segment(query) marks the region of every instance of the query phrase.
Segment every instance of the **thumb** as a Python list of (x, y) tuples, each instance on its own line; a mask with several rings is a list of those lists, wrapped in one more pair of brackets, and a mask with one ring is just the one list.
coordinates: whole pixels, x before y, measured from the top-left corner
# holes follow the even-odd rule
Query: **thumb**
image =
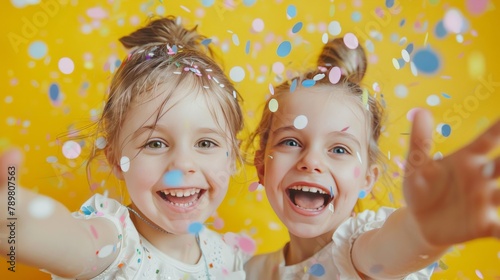
[(8, 177), (12, 176), (12, 174), (16, 174), (18, 172), (17, 168), (21, 165), (23, 157), (20, 150), (14, 148), (7, 151), (0, 155), (0, 187), (7, 185)]
[(429, 156), (431, 149), (432, 145), (432, 141), (433, 119), (429, 111), (423, 109), (419, 109), (414, 115), (410, 139), (409, 150), (406, 166), (406, 172), (421, 168), (425, 164), (427, 163), (430, 158)]

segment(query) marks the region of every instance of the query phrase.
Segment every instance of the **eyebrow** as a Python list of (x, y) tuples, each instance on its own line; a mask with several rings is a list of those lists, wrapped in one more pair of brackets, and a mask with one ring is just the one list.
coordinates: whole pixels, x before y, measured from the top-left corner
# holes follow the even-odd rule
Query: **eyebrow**
[[(152, 132), (157, 131), (164, 132), (168, 131), (168, 128), (163, 125), (157, 124), (155, 125), (147, 125), (143, 126), (138, 129), (133, 133), (133, 137), (136, 138), (145, 132), (150, 131)], [(222, 131), (215, 129), (206, 127), (202, 127), (195, 130), (193, 131), (196, 133), (211, 134), (215, 134), (219, 136), (224, 138), (226, 136)]]
[[(358, 139), (352, 134), (346, 131), (347, 129), (346, 130), (345, 128), (340, 131), (335, 131), (328, 133), (328, 135), (344, 137), (352, 141), (356, 144), (357, 144), (358, 148), (361, 148), (361, 145)], [(282, 126), (272, 131), (272, 134), (275, 134), (283, 132), (292, 131), (299, 131), (293, 126)]]

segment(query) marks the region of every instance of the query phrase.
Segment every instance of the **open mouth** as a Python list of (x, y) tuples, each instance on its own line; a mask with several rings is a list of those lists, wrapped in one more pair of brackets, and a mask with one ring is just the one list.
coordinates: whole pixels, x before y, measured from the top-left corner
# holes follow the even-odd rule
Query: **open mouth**
[(178, 207), (187, 208), (191, 206), (196, 203), (201, 196), (207, 191), (202, 189), (196, 188), (189, 188), (187, 189), (169, 189), (158, 191), (157, 194), (164, 200)]
[(308, 211), (320, 211), (333, 200), (334, 196), (326, 192), (322, 189), (314, 187), (306, 186), (292, 186), (286, 191), (292, 203), (299, 208)]

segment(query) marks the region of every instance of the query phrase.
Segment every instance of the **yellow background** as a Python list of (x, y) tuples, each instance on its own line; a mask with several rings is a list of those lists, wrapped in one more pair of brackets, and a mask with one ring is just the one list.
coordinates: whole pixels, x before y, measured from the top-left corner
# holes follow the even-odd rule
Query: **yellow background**
[[(85, 146), (81, 157), (74, 160), (66, 159), (60, 150), (65, 137), (58, 137), (90, 123), (100, 113), (111, 74), (110, 66), (126, 54), (117, 39), (144, 24), (149, 14), (181, 16), (188, 27), (198, 24), (200, 32), (213, 39), (212, 45), (222, 56), (227, 74), (235, 65), (245, 68), (245, 79), (236, 86), (245, 99), (244, 108), (249, 130), (255, 126), (271, 84), (277, 85), (284, 76), (273, 73), (272, 64), (281, 61), (288, 69), (303, 70), (312, 66), (322, 46), (322, 37), (332, 19), (340, 22), (343, 34), (353, 31), (364, 45), (372, 29), (380, 32), (379, 40), (371, 38), (375, 51), (369, 54), (370, 65), (363, 83), (372, 90), (374, 82), (380, 85), (379, 97), (383, 94), (389, 115), (381, 145), (392, 166), (388, 178), (395, 183), (388, 186), (379, 183), (377, 197), (390, 205), (401, 205), (400, 180), (398, 164), (404, 157), (410, 124), (405, 115), (413, 107), (429, 108), (433, 113), (437, 123), (449, 123), (452, 131), (448, 138), (436, 136), (434, 153), (448, 154), (472, 139), (500, 116), (500, 61), (498, 34), (500, 15), (496, 1), (490, 1), (485, 11), (479, 15), (470, 14), (465, 1), (422, 0), (418, 1), (397, 1), (393, 8), (387, 9), (385, 0), (371, 1), (352, 0), (266, 1), (217, 0), (213, 1), (118, 1), (50, 0), (16, 9), (9, 1), (2, 1), (0, 8), (3, 23), (0, 27), (1, 62), (0, 67), (0, 150), (12, 145), (20, 147), (25, 153), (26, 163), (18, 170), (22, 184), (62, 201), (70, 210), (76, 210), (92, 194), (85, 175)], [(256, 240), (259, 253), (278, 249), (288, 240), (285, 228), (273, 213), (262, 190), (248, 192), (248, 186), (256, 180), (254, 170), (250, 167), (232, 181), (231, 190), (217, 214), (225, 223), (221, 231), (245, 232)], [(500, 241), (485, 239), (455, 246), (443, 259), (432, 279), (500, 279)], [(440, 69), (432, 75), (413, 75), (408, 64), (398, 70), (393, 66), (392, 58), (401, 58), (401, 51), (411, 42), (417, 50), (428, 46), (440, 56)], [(463, 43), (454, 33), (438, 39), (433, 30), (449, 8), (459, 9), (469, 25), (462, 33)], [(15, 274), (7, 271), (7, 263), (1, 261), (0, 279), (49, 279), (48, 275), (17, 263)], [(42, 59), (30, 58), (27, 48), (35, 41), (43, 41), (49, 48)], [(63, 56), (74, 60), (75, 71), (64, 75), (58, 68), (58, 62)], [(283, 58), (276, 55), (277, 45), (285, 39), (292, 43), (291, 53)], [(91, 182), (97, 191), (116, 190), (116, 180)], [(59, 84), (62, 99), (54, 104), (49, 97), (49, 87), (53, 82)], [(396, 97), (396, 85), (403, 85), (409, 90), (406, 98)], [(252, 30), (252, 23), (257, 17), (264, 21), (264, 29), (259, 32)], [(430, 107), (425, 100), (432, 94), (439, 96), (440, 105)], [(289, 4), (297, 6), (297, 16), (290, 19), (285, 15)], [(105, 11), (104, 18), (92, 18), (92, 7)], [(296, 34), (292, 34), (291, 27), (300, 20), (304, 27)], [(473, 94), (478, 90), (486, 97), (480, 100)], [(357, 11), (362, 18), (357, 22), (351, 17)], [(370, 207), (375, 207), (371, 198), (365, 198)], [(382, 19), (376, 14), (376, 9), (385, 13)], [(249, 54), (244, 50), (248, 40), (250, 44)], [(494, 82), (487, 87), (480, 80)], [(464, 111), (459, 114), (457, 107), (462, 106)]]

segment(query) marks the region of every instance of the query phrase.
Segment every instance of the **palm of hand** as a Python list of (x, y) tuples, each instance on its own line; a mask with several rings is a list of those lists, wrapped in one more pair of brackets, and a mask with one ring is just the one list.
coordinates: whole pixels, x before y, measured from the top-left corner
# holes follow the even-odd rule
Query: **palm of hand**
[(432, 126), (432, 120), (429, 114), (422, 111), (415, 116), (412, 132), (409, 155), (405, 169), (405, 178), (403, 184), (403, 191), (408, 208), (418, 225), (423, 236), (429, 244), (437, 246), (446, 246), (471, 240), (476, 238), (494, 236), (500, 238), (500, 220), (497, 214), (500, 203), (500, 190), (496, 185), (496, 180), (500, 174), (500, 157), (492, 161), (487, 158), (487, 153), (497, 147), (500, 142), (500, 120), (470, 144), (441, 160), (435, 161), (429, 157)]

